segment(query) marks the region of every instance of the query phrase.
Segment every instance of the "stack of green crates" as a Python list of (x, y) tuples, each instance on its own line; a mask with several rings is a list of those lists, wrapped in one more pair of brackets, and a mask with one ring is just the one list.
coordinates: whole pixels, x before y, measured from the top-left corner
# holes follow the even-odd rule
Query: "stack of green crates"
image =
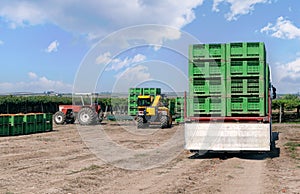
[(10, 122), (9, 120), (10, 126), (9, 135), (22, 135), (23, 133), (23, 121), (24, 115), (22, 114), (15, 114), (10, 116)]
[(128, 102), (128, 115), (132, 116), (136, 116), (138, 112), (137, 107), (138, 107), (137, 102), (139, 94), (140, 95), (153, 95), (153, 96), (161, 94), (161, 88), (131, 88), (129, 89)]
[(224, 87), (226, 83), (226, 65), (225, 61), (226, 55), (226, 44), (199, 44), (197, 45), (190, 45), (189, 50), (189, 75), (190, 81), (189, 85), (190, 91), (190, 97), (188, 105), (190, 116), (207, 116), (214, 115), (225, 116), (225, 112), (226, 102), (225, 100), (226, 96), (226, 88)]
[(189, 116), (250, 116), (265, 116), (268, 111), (268, 106), (269, 70), (266, 61), (266, 52), (264, 43), (260, 42), (244, 42), (240, 43), (214, 44), (206, 44), (190, 45), (189, 50), (189, 62), (190, 94), (188, 102)]
[(0, 136), (7, 136), (9, 135), (10, 123), (10, 115), (0, 115)]
[(52, 114), (50, 113), (45, 113), (44, 116), (44, 130), (45, 132), (52, 131), (53, 129), (53, 123)]
[(268, 88), (266, 83), (269, 82), (267, 77), (266, 70), (267, 67), (266, 62), (266, 54), (265, 47), (264, 43), (260, 42), (244, 42), (242, 43), (230, 43), (226, 44), (226, 54), (227, 76), (227, 84), (226, 88), (227, 92), (227, 103), (226, 116), (236, 116), (251, 115), (264, 116), (267, 114), (266, 110), (267, 104)]
[(184, 121), (184, 97), (176, 97), (175, 102), (175, 114), (180, 116), (176, 118), (175, 121), (176, 123), (180, 123)]
[(33, 113), (29, 114), (25, 114), (24, 117), (24, 134), (29, 134), (36, 133), (36, 115)]
[(27, 114), (1, 114), (0, 117), (0, 136), (10, 136), (31, 134), (35, 133), (40, 132), (52, 131), (53, 130), (52, 119), (52, 114), (48, 113), (29, 113)]

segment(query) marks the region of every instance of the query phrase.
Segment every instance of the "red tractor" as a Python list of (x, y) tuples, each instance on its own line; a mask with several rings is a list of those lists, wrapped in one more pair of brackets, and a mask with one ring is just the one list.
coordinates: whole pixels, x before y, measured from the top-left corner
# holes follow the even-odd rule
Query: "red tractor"
[(53, 116), (54, 122), (59, 125), (67, 123), (68, 124), (73, 124), (76, 120), (82, 125), (90, 125), (94, 124), (101, 123), (103, 119), (103, 113), (100, 106), (97, 101), (97, 94), (93, 94), (90, 93), (86, 94), (74, 94), (73, 97), (73, 105), (59, 105), (59, 111), (56, 112)]

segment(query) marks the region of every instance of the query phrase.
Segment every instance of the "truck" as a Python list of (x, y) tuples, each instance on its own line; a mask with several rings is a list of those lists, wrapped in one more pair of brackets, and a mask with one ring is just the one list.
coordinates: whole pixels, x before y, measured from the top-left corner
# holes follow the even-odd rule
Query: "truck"
[(270, 69), (266, 59), (266, 51), (264, 42), (234, 42), (230, 43), (196, 44), (189, 46), (189, 91), (185, 100), (185, 120), (184, 133), (185, 149), (195, 152), (204, 153), (208, 151), (219, 152), (266, 151), (270, 151), (274, 145), (272, 133), (271, 102), (274, 90), (270, 80)]

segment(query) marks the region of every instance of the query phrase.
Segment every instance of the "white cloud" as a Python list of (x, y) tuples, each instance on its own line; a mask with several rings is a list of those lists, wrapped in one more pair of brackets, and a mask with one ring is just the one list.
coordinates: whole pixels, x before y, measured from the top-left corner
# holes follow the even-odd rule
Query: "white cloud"
[(101, 64), (105, 65), (108, 64), (106, 71), (117, 71), (124, 68), (137, 63), (144, 61), (146, 58), (146, 56), (141, 54), (138, 54), (131, 58), (127, 57), (126, 58), (122, 60), (119, 58), (111, 58), (111, 53), (109, 52), (104, 53), (104, 54), (97, 57), (96, 62), (98, 65)]
[(51, 53), (52, 52), (56, 52), (58, 49), (59, 43), (56, 39), (55, 41), (51, 42), (48, 47), (47, 46), (46, 52)]
[[(6, 19), (9, 23), (11, 28), (15, 28), (20, 26), (33, 25), (39, 24), (45, 21), (46, 20), (46, 16), (44, 10), (39, 8), (38, 4), (31, 3), (30, 1), (21, 1), (23, 2), (17, 1), (10, 1), (8, 2), (1, 2), (0, 5), (0, 15)], [(45, 6), (44, 9), (48, 9)]]
[(7, 83), (9, 82), (0, 83), (0, 93), (4, 93), (23, 92), (33, 92), (40, 93), (45, 91), (49, 91), (66, 92), (68, 93), (72, 91), (72, 86), (71, 84), (67, 84), (60, 81), (48, 80), (47, 78), (43, 77), (44, 78), (39, 78), (37, 81), (27, 82)]
[(124, 71), (120, 73), (115, 76), (116, 80), (114, 87), (112, 91), (117, 92), (127, 92), (128, 90), (128, 88), (140, 85), (140, 84), (148, 81), (151, 80), (151, 74), (148, 70), (150, 69), (146, 66), (142, 65), (135, 65), (137, 66), (129, 67)]
[(230, 21), (235, 20), (237, 20), (237, 17), (240, 15), (245, 15), (251, 13), (254, 9), (255, 4), (271, 2), (268, 0), (214, 0), (212, 10), (218, 12), (219, 10), (218, 6), (223, 2), (231, 4), (230, 5), (230, 12), (225, 15), (226, 19)]
[(11, 26), (15, 27), (42, 24), (48, 22), (59, 26), (65, 30), (72, 32), (86, 35), (91, 38), (98, 38), (121, 28), (134, 25), (147, 24), (155, 24), (170, 25), (177, 28), (181, 28), (195, 19), (194, 9), (202, 4), (204, 0), (188, 0), (184, 1), (176, 0), (154, 1), (144, 0), (135, 0), (121, 1), (117, 0), (103, 1), (94, 0), (86, 1), (63, 1), (53, 0), (35, 1), (25, 0), (21, 2), (17, 0), (8, 1), (0, 1), (0, 17), (3, 17)]
[(96, 60), (96, 64), (105, 64), (109, 63), (112, 59), (111, 58), (111, 53), (109, 52), (108, 52), (104, 53), (104, 54), (97, 57)]
[(73, 88), (72, 84), (68, 84), (61, 81), (51, 80), (44, 76), (39, 76), (35, 73), (34, 72), (30, 72), (29, 71), (28, 76), (30, 79), (30, 81), (26, 81), (14, 83), (4, 82), (0, 83), (0, 93), (4, 93), (23, 92), (35, 92), (40, 93), (45, 91), (49, 91), (66, 92), (72, 92), (72, 88)]
[(30, 79), (34, 79), (38, 78), (37, 74), (33, 72), (29, 72), (28, 75)]
[(0, 41), (0, 45), (3, 45), (4, 43), (1, 39)]
[(273, 37), (284, 39), (291, 39), (300, 38), (300, 28), (299, 28), (296, 26), (290, 21), (286, 19), (285, 20), (282, 16), (277, 19), (276, 24), (268, 23), (267, 26), (263, 27), (260, 31), (261, 31), (261, 33), (271, 34), (272, 38)]
[(300, 91), (300, 57), (299, 57), (296, 59), (286, 64), (280, 64), (275, 67), (273, 71), (273, 82), (276, 87), (277, 85), (278, 92), (281, 93), (287, 93), (293, 91), (297, 92)]

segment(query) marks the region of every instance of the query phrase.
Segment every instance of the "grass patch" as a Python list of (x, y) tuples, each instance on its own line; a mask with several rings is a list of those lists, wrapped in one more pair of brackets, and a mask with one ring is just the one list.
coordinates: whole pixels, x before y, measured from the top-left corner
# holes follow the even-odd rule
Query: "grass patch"
[(79, 172), (88, 171), (93, 171), (98, 169), (101, 168), (100, 166), (96, 165), (92, 164), (94, 165), (92, 165), (88, 167), (86, 167), (76, 171), (71, 171), (73, 172), (69, 173), (69, 175), (72, 174), (81, 173)]
[(49, 142), (53, 142), (56, 140), (52, 138), (38, 137), (37, 140), (40, 141)]
[(300, 143), (296, 142), (288, 142), (285, 144), (283, 145), (286, 146), (291, 153), (291, 157), (295, 159), (300, 159), (298, 156), (297, 151), (297, 147), (300, 147)]

